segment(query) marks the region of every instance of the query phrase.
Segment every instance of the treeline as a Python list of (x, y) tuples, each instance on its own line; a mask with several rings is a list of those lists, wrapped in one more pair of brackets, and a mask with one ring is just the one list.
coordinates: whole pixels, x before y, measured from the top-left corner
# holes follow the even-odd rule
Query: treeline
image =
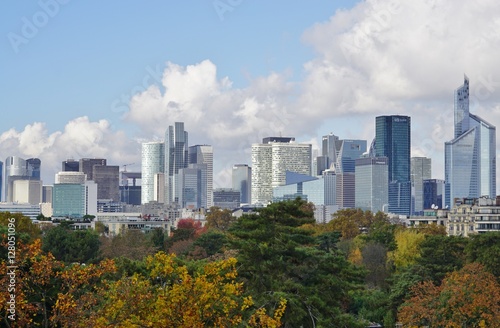
[(7, 301), (10, 297), (6, 287), (0, 290), (0, 311), (2, 326), (11, 327), (323, 327), (367, 327), (369, 323), (379, 323), (386, 327), (393, 327), (399, 321), (405, 326), (455, 327), (500, 327), (500, 233), (490, 233), (467, 238), (446, 236), (444, 227), (433, 225), (411, 228), (391, 223), (385, 214), (351, 209), (339, 210), (328, 224), (316, 224), (313, 215), (313, 205), (300, 199), (272, 204), (256, 213), (234, 218), (228, 210), (211, 208), (205, 228), (192, 219), (183, 219), (169, 237), (159, 229), (147, 234), (131, 231), (108, 239), (104, 226), (98, 225), (95, 231), (73, 231), (67, 222), (41, 232), (28, 218), (0, 212), (0, 233), (2, 237), (1, 285), (7, 285), (7, 243), (8, 219), (15, 216), (17, 237), (16, 258), (16, 321), (10, 320)]

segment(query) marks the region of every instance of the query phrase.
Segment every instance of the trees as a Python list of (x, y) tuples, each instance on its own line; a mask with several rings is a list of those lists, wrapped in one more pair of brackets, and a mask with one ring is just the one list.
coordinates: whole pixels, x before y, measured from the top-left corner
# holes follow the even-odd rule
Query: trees
[(232, 211), (228, 209), (222, 209), (213, 205), (206, 216), (207, 224), (207, 228), (211, 228), (223, 231), (225, 231), (229, 228), (232, 223), (236, 221), (236, 218), (232, 215)]
[(360, 209), (345, 208), (338, 211), (334, 214), (332, 220), (328, 224), (333, 230), (341, 232), (342, 239), (351, 239), (357, 236), (363, 232), (369, 232), (373, 226), (379, 224), (389, 223), (387, 216), (383, 213), (379, 212), (374, 215), (371, 211), (364, 211)]
[(49, 229), (43, 238), (42, 250), (53, 255), (55, 259), (68, 263), (78, 262), (79, 263), (87, 263), (96, 262), (99, 258), (99, 251), (100, 243), (98, 234), (92, 230), (71, 230), (70, 225), (60, 224), (59, 226)]
[(469, 242), (465, 248), (466, 257), (468, 262), (478, 262), (484, 265), (486, 270), (490, 272), (500, 280), (500, 232), (491, 232), (487, 233), (470, 236)]
[(349, 291), (358, 287), (363, 278), (362, 270), (352, 266), (336, 248), (321, 246), (320, 240), (311, 235), (311, 230), (301, 229), (302, 225), (314, 222), (313, 214), (308, 203), (299, 199), (270, 204), (257, 214), (245, 215), (232, 225), (229, 231), (232, 236), (233, 246), (238, 252), (239, 273), (257, 305), (267, 309), (269, 313), (279, 306), (281, 297), (287, 299), (287, 308), (282, 319), (285, 326), (302, 326), (306, 327), (321, 326), (344, 326), (355, 327), (362, 324), (346, 313), (350, 300)]
[(414, 326), (426, 325), (436, 327), (500, 327), (500, 285), (492, 274), (486, 271), (480, 263), (470, 263), (458, 271), (454, 271), (445, 278), (440, 286), (436, 286), (430, 281), (423, 282), (412, 287), (412, 296), (399, 308), (398, 320), (405, 325)]

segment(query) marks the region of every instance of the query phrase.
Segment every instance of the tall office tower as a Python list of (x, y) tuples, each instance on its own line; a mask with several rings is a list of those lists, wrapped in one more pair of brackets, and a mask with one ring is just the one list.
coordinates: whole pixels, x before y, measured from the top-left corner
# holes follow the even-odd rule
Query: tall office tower
[(240, 204), (249, 204), (251, 201), (251, 190), (252, 168), (245, 164), (235, 164), (232, 169), (232, 189), (240, 192)]
[(52, 203), (52, 198), (53, 186), (45, 185), (43, 186), (42, 187), (42, 203)]
[(423, 181), (426, 179), (431, 179), (431, 159), (424, 157), (411, 157), (411, 171), (410, 178), (411, 176), (412, 193), (411, 191), (412, 199), (412, 215), (423, 215), (424, 205), (424, 200)]
[(330, 134), (322, 137), (322, 156), (325, 156), (327, 159), (326, 165), (328, 169), (329, 168), (334, 164), (337, 162), (337, 157), (341, 147), (342, 143), (338, 136), (333, 135), (333, 133), (330, 133)]
[(445, 143), (445, 206), (453, 207), (455, 198), (477, 198), (481, 196), (487, 196), (493, 199), (496, 195), (496, 127), (481, 118), (469, 112), (469, 79), (465, 76), (463, 85), (455, 90), (454, 113), (454, 139)]
[(431, 209), (440, 209), (444, 208), (445, 181), (438, 179), (428, 179), (423, 181), (423, 206), (424, 210)]
[(252, 174), (251, 185), (252, 203), (267, 203), (272, 201), (273, 195), (273, 188), (284, 185), (286, 181), (286, 171), (309, 175), (311, 174), (312, 152), (312, 144), (298, 144), (294, 143), (295, 138), (281, 137), (269, 137), (263, 139), (263, 144), (252, 144)]
[(105, 166), (107, 162), (106, 159), (98, 158), (81, 158), (79, 162), (79, 171), (85, 173), (87, 178), (87, 180), (94, 180), (93, 173), (93, 168), (96, 164), (97, 165)]
[(376, 157), (388, 157), (389, 195), (389, 212), (392, 213), (409, 216), (411, 213), (411, 188), (410, 169), (411, 119), (407, 116), (394, 115), (390, 116), (382, 116), (376, 117), (376, 130), (375, 153)]
[(184, 131), (184, 122), (175, 122), (173, 126), (169, 126), (165, 133), (165, 158), (164, 163), (165, 181), (166, 185), (165, 190), (165, 195), (166, 203), (169, 204), (177, 203), (179, 196), (175, 194), (179, 189), (176, 183), (178, 179), (176, 179), (179, 169), (187, 167), (188, 161), (188, 132)]
[(141, 184), (141, 203), (144, 204), (155, 200), (154, 178), (157, 173), (161, 173), (165, 171), (165, 144), (162, 142), (149, 142), (145, 143), (142, 143), (141, 164), (142, 175)]
[(5, 175), (4, 179), (5, 187), (4, 185), (5, 198), (6, 202), (13, 202), (13, 195), (12, 190), (14, 181), (19, 180), (26, 180), (30, 178), (27, 176), (26, 161), (19, 157), (15, 156), (11, 156), (6, 159), (5, 164)]
[(196, 145), (188, 147), (189, 164), (199, 164), (206, 165), (206, 170), (204, 176), (207, 181), (202, 181), (203, 188), (202, 191), (202, 203), (201, 207), (207, 209), (213, 206), (213, 150), (212, 146), (208, 145)]
[(337, 205), (341, 208), (355, 208), (355, 160), (361, 157), (367, 150), (367, 140), (340, 140), (340, 145), (335, 166), (337, 178)]
[(98, 165), (94, 165), (92, 173), (93, 179), (97, 184), (98, 192), (97, 196), (98, 200), (111, 200), (114, 202), (120, 202), (119, 181), (119, 166)]
[(154, 175), (154, 201), (163, 204), (165, 203), (165, 175), (163, 172), (159, 172)]
[(388, 202), (388, 157), (366, 157), (362, 158), (356, 159), (355, 164), (355, 207), (364, 210), (369, 210), (374, 213), (381, 211), (387, 210)]
[(203, 181), (206, 181), (206, 165), (204, 164), (192, 164), (188, 167), (179, 169), (177, 176), (177, 183), (176, 185), (178, 189), (175, 193), (179, 196), (177, 201), (180, 207), (184, 208), (195, 209), (201, 208), (203, 199), (204, 189)]
[(31, 158), (26, 160), (26, 174), (30, 179), (39, 180), (40, 180), (41, 174), (41, 160), (37, 158)]
[[(97, 184), (93, 181), (85, 181), (82, 183), (73, 183), (73, 181), (65, 184), (64, 179), (59, 179), (60, 183), (55, 183), (53, 187), (53, 216), (56, 217), (80, 218), (86, 215), (97, 215)], [(69, 172), (58, 172), (61, 173), (71, 173)], [(74, 174), (78, 172), (70, 172)], [(84, 176), (83, 172), (79, 172)]]
[(3, 200), (2, 196), (3, 184), (3, 163), (4, 162), (0, 161), (0, 202), (4, 201)]
[(38, 180), (14, 180), (12, 187), (12, 201), (19, 203), (27, 203), (35, 205), (41, 204), (42, 200), (42, 181)]
[(73, 159), (67, 159), (67, 160), (62, 162), (62, 170), (60, 170), (64, 172), (68, 171), (79, 172), (80, 170), (80, 162)]

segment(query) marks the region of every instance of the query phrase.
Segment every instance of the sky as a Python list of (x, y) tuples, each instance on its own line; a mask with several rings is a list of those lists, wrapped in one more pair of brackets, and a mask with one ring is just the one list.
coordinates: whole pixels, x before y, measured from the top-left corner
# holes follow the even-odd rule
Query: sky
[(444, 179), (444, 142), (453, 139), (453, 91), (463, 83), (464, 73), (470, 78), (470, 111), (496, 126), (500, 123), (500, 2), (491, 0), (465, 1), (421, 0), (312, 1), (214, 0), (183, 1), (163, 0), (140, 1), (50, 0), (28, 1), (5, 0), (0, 5), (0, 160), (9, 156), (36, 157), (42, 159), (42, 178), (45, 184), (53, 183), (62, 161), (69, 158), (106, 157), (109, 165), (127, 165), (128, 171), (140, 171), (141, 142), (161, 140), (167, 127), (178, 121), (184, 122), (191, 144), (211, 144), (214, 149), (214, 188), (231, 186), (231, 166), (237, 163), (250, 163), (251, 144), (273, 135), (292, 136), (317, 148), (322, 135), (333, 133), (343, 139), (366, 139), (369, 145), (375, 134), (375, 117), (381, 115), (409, 115), (412, 121), (412, 155), (432, 158), (432, 178)]

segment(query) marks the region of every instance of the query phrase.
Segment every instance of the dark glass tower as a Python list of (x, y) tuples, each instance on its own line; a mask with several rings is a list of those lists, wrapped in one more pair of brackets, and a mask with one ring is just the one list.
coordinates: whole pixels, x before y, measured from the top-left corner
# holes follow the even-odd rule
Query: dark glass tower
[(180, 192), (178, 184), (178, 179), (177, 175), (180, 169), (186, 168), (188, 164), (188, 132), (184, 131), (184, 122), (175, 122), (173, 126), (169, 126), (165, 134), (165, 196), (167, 204), (177, 203), (179, 198), (178, 192)]
[(389, 160), (388, 174), (389, 178), (389, 212), (404, 215), (410, 215), (411, 207), (411, 189), (410, 168), (411, 134), (411, 119), (407, 116), (391, 115), (393, 116), (382, 116), (376, 117), (376, 133), (375, 152), (377, 157), (387, 156)]

